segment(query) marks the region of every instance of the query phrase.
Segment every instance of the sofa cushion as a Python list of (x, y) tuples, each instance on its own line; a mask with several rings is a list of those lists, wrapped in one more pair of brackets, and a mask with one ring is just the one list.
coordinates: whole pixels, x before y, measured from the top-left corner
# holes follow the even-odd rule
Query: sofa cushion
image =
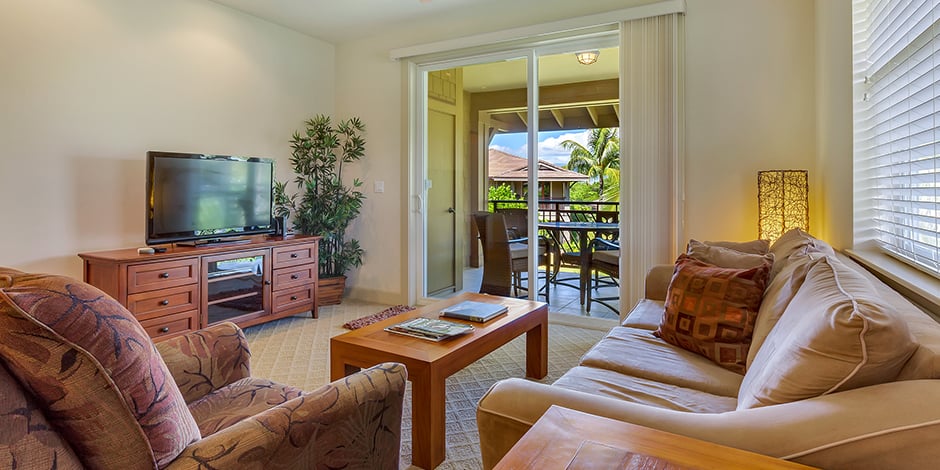
[(719, 246), (711, 246), (693, 239), (688, 242), (687, 254), (693, 258), (706, 263), (721, 267), (743, 269), (758, 267), (764, 264), (773, 262), (773, 254), (755, 254), (747, 253)]
[(828, 256), (812, 262), (802, 285), (758, 352), (742, 383), (739, 395), (738, 410), (794, 401), (894, 380), (905, 363), (917, 347), (905, 322), (892, 308), (881, 302), (870, 283), (860, 275), (834, 258)]
[(797, 228), (786, 232), (774, 242), (770, 249), (770, 253), (774, 254), (774, 264), (770, 275), (771, 281), (784, 268), (791, 262), (798, 261), (801, 257), (811, 253), (823, 255), (835, 255), (834, 250), (825, 242), (814, 237), (801, 229)]
[(756, 254), (760, 254), (760, 255), (768, 253), (770, 249), (770, 241), (765, 239), (763, 240), (759, 239), (745, 242), (729, 241), (710, 241), (700, 242), (710, 246), (726, 248), (735, 250), (743, 253)]
[(173, 379), (146, 333), (130, 312), (101, 291), (87, 284), (60, 276), (23, 274), (14, 278), (12, 285), (0, 290), (0, 354), (11, 372), (44, 406), (48, 417), (66, 434), (71, 445), (90, 467), (129, 468), (151, 468), (168, 464), (189, 444), (201, 438), (199, 432)]
[(647, 299), (641, 299), (629, 313), (620, 326), (649, 330), (655, 330), (658, 328), (663, 316), (664, 308), (664, 302)]
[(628, 375), (605, 369), (580, 366), (571, 369), (551, 385), (582, 392), (614, 398), (634, 403), (685, 412), (706, 413), (719, 413), (735, 410), (736, 401), (734, 397), (720, 396), (697, 390), (645, 378)]
[(736, 397), (741, 384), (742, 376), (719, 366), (710, 360), (698, 354), (676, 347), (653, 335), (652, 331), (625, 327), (615, 327), (582, 357), (580, 365), (593, 368), (610, 370), (617, 373), (696, 390), (719, 396)]
[(796, 258), (792, 258), (785, 268), (776, 276), (768, 282), (755, 323), (747, 358), (747, 368), (750, 368), (757, 353), (783, 313), (804, 282), (805, 276), (815, 258), (808, 254)]
[(766, 261), (762, 266), (746, 269), (721, 268), (701, 262), (684, 254), (677, 259), (675, 272), (668, 288), (663, 319), (655, 334), (670, 343), (705, 356), (723, 367), (738, 373), (744, 373), (748, 349), (754, 325), (763, 294), (770, 266)]

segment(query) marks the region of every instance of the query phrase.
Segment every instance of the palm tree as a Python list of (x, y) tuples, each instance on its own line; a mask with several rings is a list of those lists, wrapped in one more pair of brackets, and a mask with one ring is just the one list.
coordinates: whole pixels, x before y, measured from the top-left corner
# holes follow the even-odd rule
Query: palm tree
[(619, 175), (620, 163), (620, 141), (617, 128), (597, 128), (591, 130), (587, 147), (575, 141), (567, 140), (561, 143), (562, 147), (572, 153), (566, 168), (585, 174), (599, 182), (598, 194), (602, 196), (605, 192), (605, 178), (611, 170), (616, 170)]

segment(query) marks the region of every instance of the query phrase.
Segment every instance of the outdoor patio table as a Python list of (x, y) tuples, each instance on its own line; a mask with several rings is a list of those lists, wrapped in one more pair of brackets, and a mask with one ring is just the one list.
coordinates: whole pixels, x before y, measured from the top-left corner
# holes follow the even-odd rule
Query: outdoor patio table
[(556, 235), (562, 231), (574, 232), (578, 234), (579, 241), (580, 279), (579, 285), (580, 297), (580, 304), (583, 305), (585, 300), (586, 289), (590, 281), (590, 245), (589, 234), (593, 234), (598, 232), (617, 233), (619, 230), (619, 224), (615, 223), (596, 222), (586, 221), (555, 221), (551, 222), (541, 221), (538, 224), (539, 229), (548, 231), (556, 241), (561, 239)]

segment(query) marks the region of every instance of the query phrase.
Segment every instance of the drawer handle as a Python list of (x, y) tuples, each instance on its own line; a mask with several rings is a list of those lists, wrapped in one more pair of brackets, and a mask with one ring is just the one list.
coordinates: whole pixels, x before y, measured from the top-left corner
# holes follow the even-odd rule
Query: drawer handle
[(163, 327), (158, 331), (161, 333), (166, 333), (170, 331), (170, 328), (168, 327)]
[(296, 253), (291, 253), (290, 256), (290, 258), (297, 258), (299, 255)]
[(170, 301), (166, 299), (165, 299), (160, 302), (160, 305), (165, 306), (169, 305), (170, 303)]
[(297, 274), (293, 274), (289, 277), (293, 280), (295, 280), (299, 278), (299, 275)]
[(297, 296), (291, 296), (290, 299), (291, 301), (295, 301), (297, 300)]
[(168, 272), (164, 272), (160, 274), (159, 277), (163, 279), (166, 279), (170, 277), (170, 275)]

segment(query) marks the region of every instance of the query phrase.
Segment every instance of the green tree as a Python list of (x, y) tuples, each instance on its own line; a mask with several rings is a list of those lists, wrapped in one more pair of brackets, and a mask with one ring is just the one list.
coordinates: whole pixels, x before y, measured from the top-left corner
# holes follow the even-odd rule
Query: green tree
[(587, 147), (575, 141), (567, 140), (561, 143), (562, 147), (571, 152), (570, 159), (565, 168), (585, 174), (598, 183), (597, 194), (605, 195), (606, 181), (611, 170), (620, 170), (620, 141), (617, 128), (599, 128), (591, 130)]
[[(488, 201), (501, 201), (522, 200), (512, 189), (510, 185), (504, 183), (497, 186), (490, 186), (488, 189)], [(501, 203), (499, 208), (526, 208), (526, 204), (523, 202), (521, 203)], [(488, 207), (490, 212), (495, 212), (495, 205), (493, 202), (489, 202)]]

